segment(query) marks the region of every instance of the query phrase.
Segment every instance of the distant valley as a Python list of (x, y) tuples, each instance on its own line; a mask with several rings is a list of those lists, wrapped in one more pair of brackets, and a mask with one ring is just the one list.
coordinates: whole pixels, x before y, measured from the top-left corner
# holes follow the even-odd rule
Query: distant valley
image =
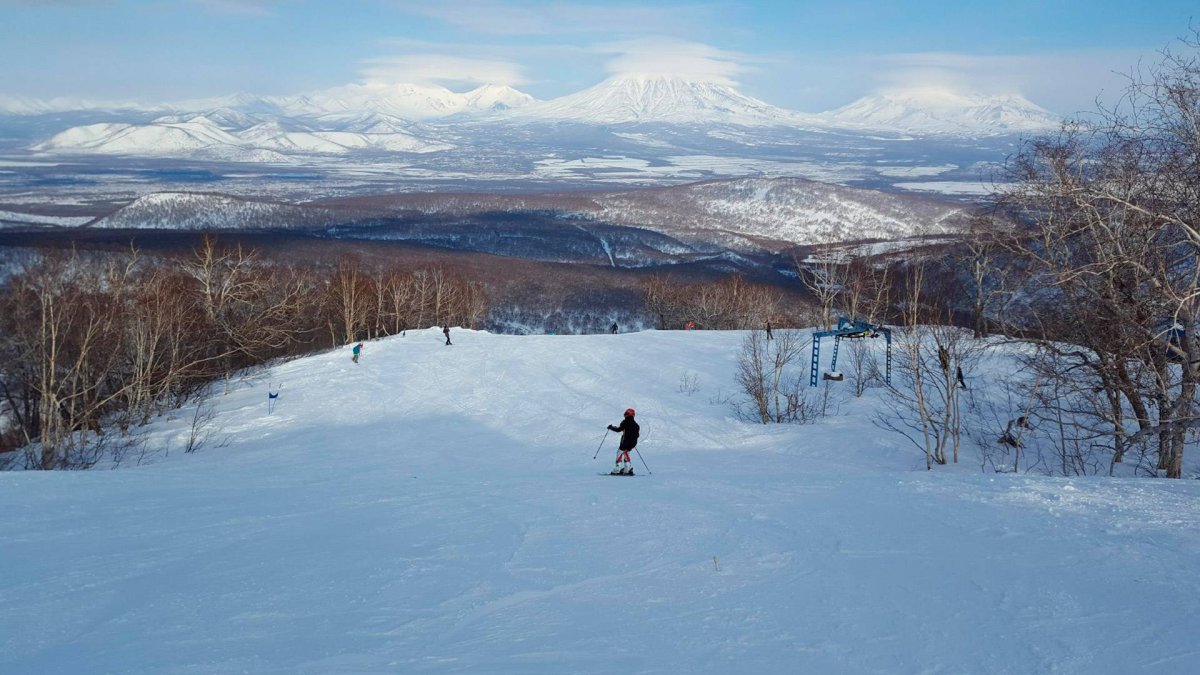
[(964, 228), (970, 209), (949, 200), (852, 188), (794, 178), (751, 178), (708, 181), (669, 187), (604, 191), (503, 194), (439, 192), (360, 196), (293, 202), (196, 192), (164, 192), (142, 196), (96, 217), (64, 216), (60, 223), (51, 216), (0, 210), (0, 219), (11, 231), (74, 228), (89, 231), (150, 231), (289, 232), (340, 240), (395, 241), (560, 262), (580, 262), (618, 267), (642, 267), (692, 261), (728, 253), (744, 256), (779, 255), (800, 246), (869, 240), (891, 240), (954, 235)]

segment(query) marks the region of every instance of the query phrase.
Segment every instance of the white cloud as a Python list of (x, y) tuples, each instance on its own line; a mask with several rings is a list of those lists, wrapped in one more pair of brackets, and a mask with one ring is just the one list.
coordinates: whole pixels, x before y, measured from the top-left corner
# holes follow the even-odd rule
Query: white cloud
[(1132, 50), (1106, 50), (1074, 53), (1044, 53), (1020, 55), (970, 55), (950, 53), (917, 53), (888, 55), (869, 58), (865, 66), (874, 74), (876, 88), (889, 89), (937, 86), (989, 94), (1019, 93), (1044, 106), (1068, 115), (1080, 110), (1089, 109), (1096, 96), (1114, 94), (1123, 88), (1125, 81), (1118, 73), (1125, 72), (1146, 54)]
[(834, 109), (872, 92), (904, 89), (935, 88), (994, 95), (1017, 93), (1052, 111), (1067, 116), (1093, 108), (1098, 95), (1110, 100), (1122, 90), (1126, 82), (1119, 73), (1126, 72), (1141, 59), (1155, 60), (1153, 50), (1113, 49), (1065, 52), (995, 55), (977, 55), (943, 52), (929, 52), (841, 56), (822, 53), (794, 53), (777, 55), (778, 67), (759, 69), (745, 78), (747, 93), (786, 107), (809, 111)]
[(365, 61), (360, 71), (361, 76), (369, 83), (391, 84), (396, 83), (434, 83), (446, 86), (491, 84), (518, 85), (526, 81), (519, 66), (513, 63), (491, 59), (458, 57), (438, 54), (411, 54), (389, 57), (380, 57)]
[(593, 45), (543, 44), (441, 43), (403, 38), (388, 39), (385, 44), (399, 53), (360, 62), (360, 78), (369, 83), (434, 83), (448, 86), (493, 83), (513, 86), (548, 84), (551, 88), (545, 93), (552, 97), (573, 91), (553, 90), (562, 85), (561, 76), (574, 74), (580, 88), (596, 83), (594, 72), (603, 72), (611, 77), (627, 75), (680, 77), (687, 80), (735, 86), (741, 74), (753, 71), (751, 64), (766, 63), (767, 59), (724, 50), (709, 45), (670, 38), (649, 37)]
[(417, 39), (405, 37), (382, 38), (379, 42), (383, 47), (393, 51), (405, 53), (452, 53), (482, 60), (487, 59), (496, 59), (514, 61), (557, 59), (566, 57), (595, 56), (595, 50), (585, 46), (562, 43), (549, 43), (469, 41), (438, 41)]
[(930, 52), (886, 55), (868, 58), (868, 65), (875, 74), (876, 86), (885, 89), (904, 89), (938, 87), (992, 94), (1020, 93), (1022, 81), (1030, 69), (1032, 56), (985, 56)]
[(747, 62), (751, 60), (747, 55), (723, 50), (704, 44), (666, 38), (644, 38), (598, 45), (594, 48), (598, 53), (615, 54), (605, 65), (609, 76), (635, 75), (672, 76), (698, 82), (707, 82), (732, 86), (737, 83), (737, 77), (747, 70)]
[(491, 0), (458, 0), (454, 2), (430, 2), (426, 0), (397, 0), (394, 4), (403, 11), (435, 19), (475, 33), (498, 35), (544, 35), (578, 33), (638, 34), (687, 31), (697, 26), (709, 13), (709, 5), (686, 5), (658, 6), (654, 4), (560, 2), (551, 4), (543, 2), (519, 2)]

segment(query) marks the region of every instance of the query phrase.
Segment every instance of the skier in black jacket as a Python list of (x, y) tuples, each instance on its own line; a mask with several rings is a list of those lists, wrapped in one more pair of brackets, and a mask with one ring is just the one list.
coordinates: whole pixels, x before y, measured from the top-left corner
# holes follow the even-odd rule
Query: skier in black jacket
[(617, 426), (610, 425), (606, 427), (611, 431), (622, 433), (615, 467), (611, 473), (615, 475), (633, 475), (633, 470), (629, 452), (636, 447), (639, 435), (640, 429), (634, 418), (635, 410), (630, 408), (625, 411), (623, 421)]

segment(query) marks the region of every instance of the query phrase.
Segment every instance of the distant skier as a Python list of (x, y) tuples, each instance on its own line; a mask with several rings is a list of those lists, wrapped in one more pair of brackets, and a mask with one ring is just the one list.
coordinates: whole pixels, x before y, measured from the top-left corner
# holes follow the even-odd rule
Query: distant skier
[(613, 323), (610, 328), (610, 333), (613, 334), (617, 334), (618, 332), (618, 325), (617, 323)]
[(359, 360), (360, 354), (363, 347), (363, 343), (359, 342), (354, 347), (352, 351), (352, 361), (357, 364)]
[(766, 338), (769, 342), (773, 338), (772, 333), (772, 329), (771, 325), (768, 320), (765, 325)]
[(446, 340), (445, 345), (451, 345), (450, 332), (449, 325), (444, 325), (442, 331), (445, 336)]
[(633, 475), (633, 469), (629, 453), (637, 445), (640, 429), (634, 418), (635, 410), (630, 408), (625, 411), (623, 419), (619, 426), (608, 425), (608, 430), (622, 433), (614, 468), (611, 474), (616, 475)]

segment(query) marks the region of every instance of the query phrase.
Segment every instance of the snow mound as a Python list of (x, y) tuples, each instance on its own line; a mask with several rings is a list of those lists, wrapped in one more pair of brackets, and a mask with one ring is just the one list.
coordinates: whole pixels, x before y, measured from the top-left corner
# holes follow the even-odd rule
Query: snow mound
[(181, 192), (165, 192), (142, 196), (116, 212), (93, 223), (90, 227), (111, 229), (254, 230), (286, 229), (325, 225), (336, 221), (336, 215), (323, 209), (244, 199), (225, 195)]
[(915, 199), (880, 191), (853, 188), (796, 178), (750, 178), (733, 180), (707, 181), (679, 186), (602, 194), (592, 198), (602, 207), (597, 217), (612, 222), (626, 224), (649, 224), (668, 231), (723, 231), (731, 235), (798, 244), (826, 243), (866, 239), (899, 239), (921, 235), (943, 235), (961, 231), (967, 221), (969, 211), (957, 205), (930, 199)]

